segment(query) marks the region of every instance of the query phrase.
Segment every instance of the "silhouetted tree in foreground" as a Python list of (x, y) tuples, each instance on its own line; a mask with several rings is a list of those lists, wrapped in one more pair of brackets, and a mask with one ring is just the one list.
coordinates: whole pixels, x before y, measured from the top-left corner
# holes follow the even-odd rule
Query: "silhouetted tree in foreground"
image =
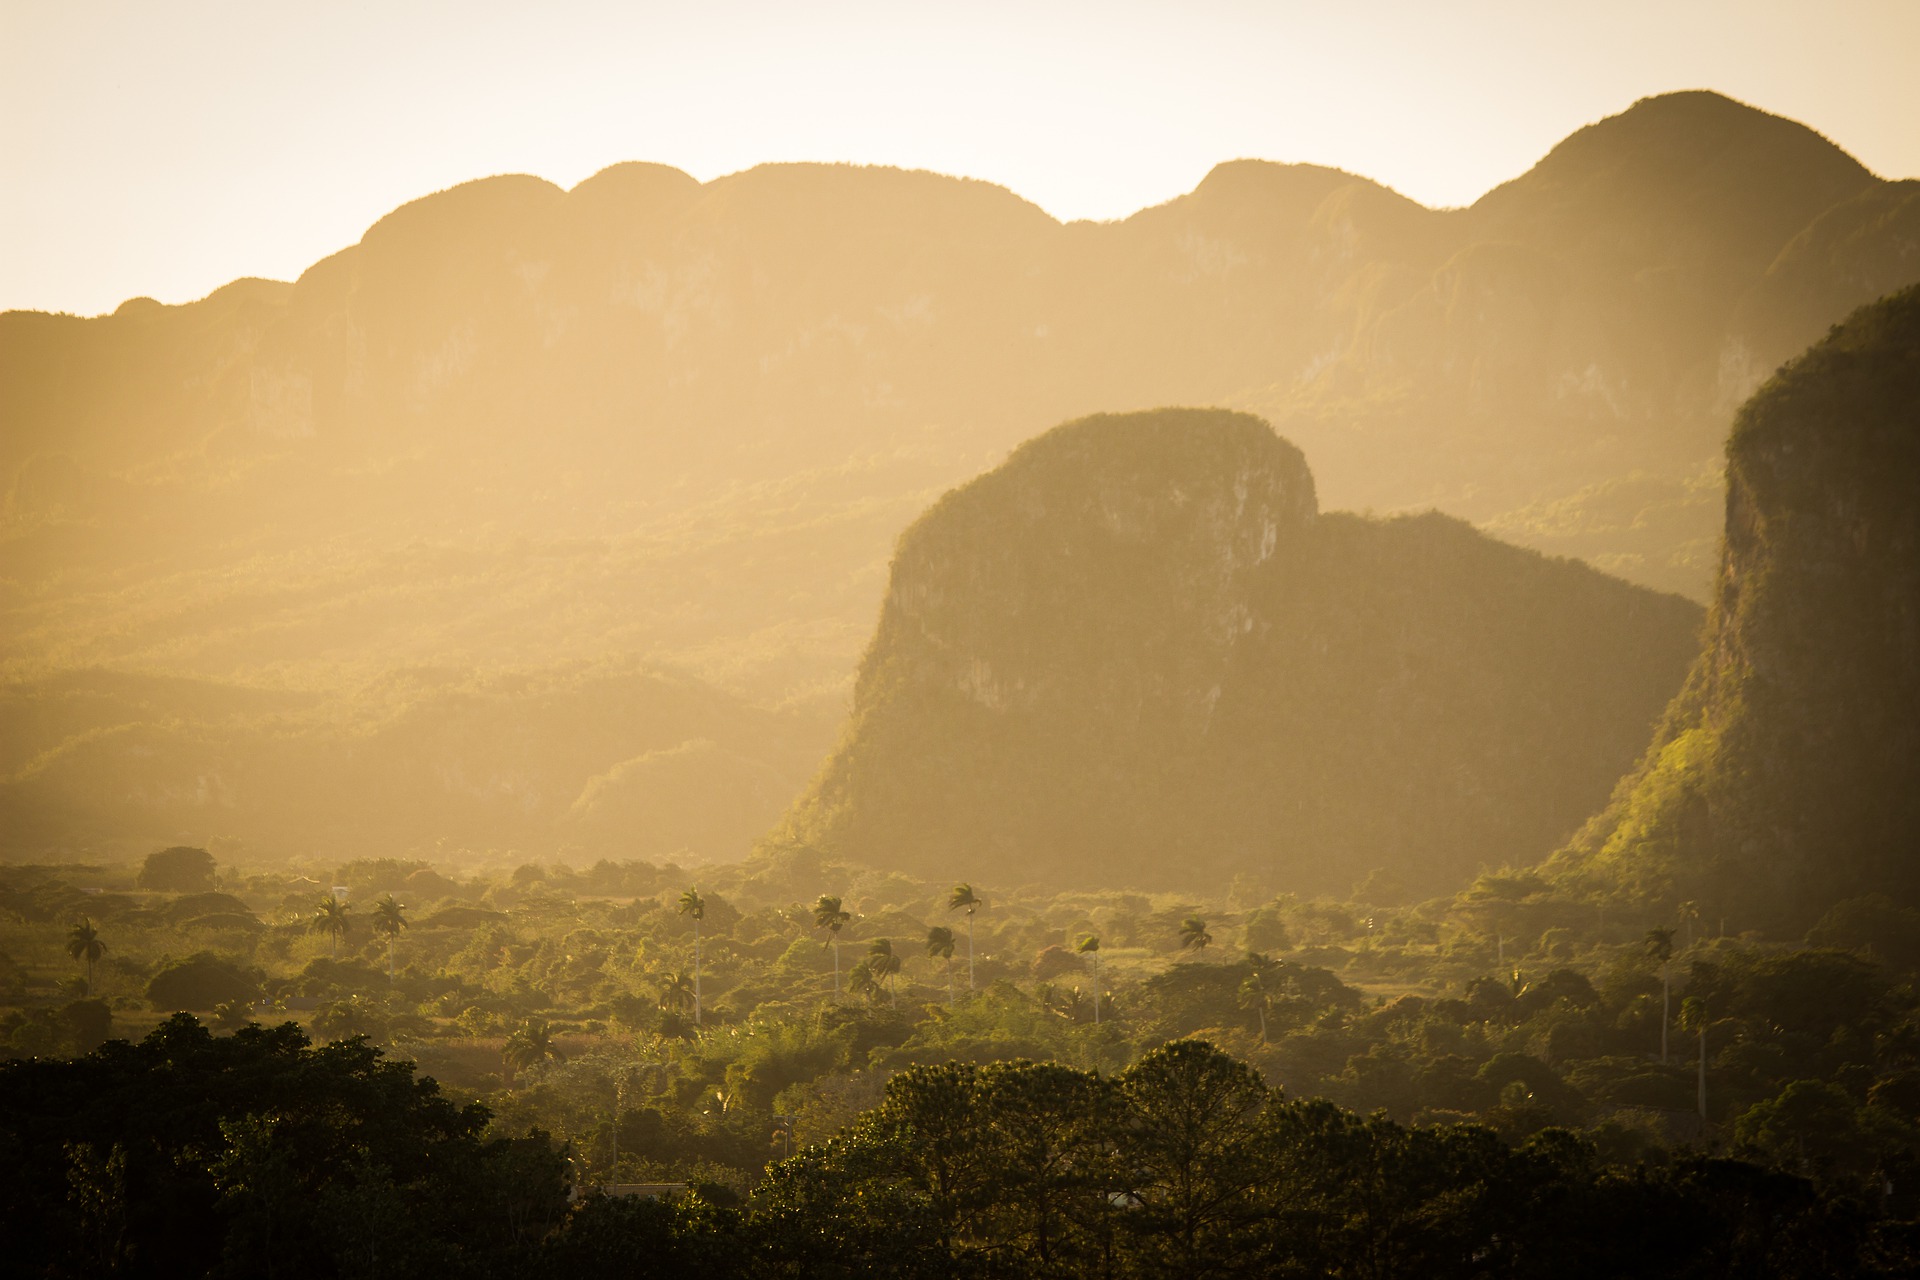
[[(613, 1277), (645, 1271), (693, 1277), (1207, 1276), (1470, 1277), (1826, 1277), (1912, 1274), (1916, 1258), (1904, 1224), (1877, 1219), (1879, 1207), (1743, 1161), (1682, 1156), (1667, 1166), (1609, 1167), (1581, 1136), (1547, 1128), (1515, 1147), (1480, 1125), (1405, 1128), (1384, 1117), (1286, 1097), (1245, 1064), (1200, 1039), (1169, 1042), (1114, 1076), (1029, 1060), (913, 1066), (891, 1077), (881, 1102), (830, 1140), (770, 1166), (750, 1201), (699, 1188), (660, 1204), (586, 1195), (567, 1208), (564, 1151), (543, 1136), (488, 1138), (486, 1109), (452, 1104), (434, 1085), (356, 1038), (317, 1048), (292, 1024), (215, 1037), (181, 1014), (136, 1045), (116, 1041), (81, 1059), (0, 1063), (0, 1220), (15, 1275), (56, 1275), (88, 1270), (164, 1275)], [(1747, 1127), (1751, 1144), (1820, 1158), (1803, 1118), (1842, 1114), (1843, 1094), (1797, 1085)]]

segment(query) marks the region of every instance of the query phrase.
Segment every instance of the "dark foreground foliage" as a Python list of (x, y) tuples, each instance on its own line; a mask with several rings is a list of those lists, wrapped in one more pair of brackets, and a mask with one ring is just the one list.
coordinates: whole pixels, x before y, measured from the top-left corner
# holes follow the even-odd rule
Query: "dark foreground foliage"
[(1907, 1228), (1868, 1203), (1825, 1195), (1805, 1179), (1727, 1159), (1685, 1159), (1659, 1169), (1607, 1167), (1577, 1135), (1548, 1129), (1515, 1149), (1481, 1126), (1409, 1128), (1317, 1101), (1285, 1100), (1248, 1066), (1201, 1040), (1174, 1041), (1114, 1077), (1031, 1061), (910, 1068), (892, 1079), (881, 1105), (836, 1139), (774, 1166), (749, 1203), (710, 1188), (662, 1203), (589, 1194), (568, 1207), (565, 1152), (544, 1138), (488, 1139), (485, 1108), (453, 1106), (433, 1083), (357, 1041), (316, 1048), (292, 1025), (217, 1038), (181, 1014), (138, 1045), (114, 1042), (78, 1061), (17, 1061), (0, 1068), (0, 1213), (12, 1273), (291, 1276), (1001, 1276), (1676, 1277), (1913, 1275)]

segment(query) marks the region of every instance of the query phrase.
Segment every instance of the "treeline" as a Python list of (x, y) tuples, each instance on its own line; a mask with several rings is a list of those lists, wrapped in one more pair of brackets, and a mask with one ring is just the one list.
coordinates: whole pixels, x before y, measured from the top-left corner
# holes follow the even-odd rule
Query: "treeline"
[(914, 1067), (893, 1077), (881, 1102), (832, 1140), (774, 1164), (751, 1199), (699, 1185), (660, 1202), (568, 1193), (567, 1150), (543, 1136), (488, 1138), (486, 1108), (452, 1103), (433, 1081), (356, 1040), (316, 1048), (292, 1025), (216, 1037), (180, 1014), (138, 1044), (115, 1041), (76, 1061), (15, 1061), (0, 1068), (0, 1214), (13, 1274), (611, 1276), (662, 1271), (684, 1276), (1462, 1276), (1645, 1277), (1898, 1275), (1920, 1262), (1910, 1227), (1886, 1217), (1882, 1201), (1825, 1191), (1804, 1178), (1732, 1160), (1687, 1157), (1663, 1168), (1610, 1166), (1578, 1135), (1551, 1128), (1515, 1147), (1471, 1124), (1412, 1128), (1275, 1091), (1248, 1065), (1202, 1040), (1173, 1041), (1112, 1076), (1032, 1060)]

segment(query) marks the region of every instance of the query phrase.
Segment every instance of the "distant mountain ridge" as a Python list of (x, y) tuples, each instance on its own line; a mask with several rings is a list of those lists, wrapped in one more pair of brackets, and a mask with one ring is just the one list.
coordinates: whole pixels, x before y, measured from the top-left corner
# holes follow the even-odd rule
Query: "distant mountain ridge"
[(9, 679), (97, 669), (340, 696), (411, 668), (546, 672), (626, 654), (757, 704), (836, 708), (884, 588), (891, 541), (928, 503), (1050, 425), (1089, 412), (1197, 402), (1257, 411), (1308, 454), (1325, 505), (1391, 511), (1436, 507), (1534, 548), (1575, 553), (1634, 581), (1704, 596), (1718, 535), (1715, 459), (1733, 408), (1770, 370), (1856, 304), (1920, 276), (1917, 184), (1882, 182), (1812, 131), (1709, 93), (1652, 98), (1574, 135), (1534, 167), (1465, 210), (1429, 210), (1365, 179), (1330, 169), (1241, 160), (1220, 165), (1193, 193), (1112, 224), (1061, 223), (999, 187), (926, 173), (827, 165), (770, 165), (703, 184), (662, 165), (616, 165), (568, 191), (524, 175), (472, 182), (404, 206), (291, 284), (242, 280), (182, 308), (134, 299), (106, 318), (0, 314), (0, 595)]
[(1578, 823), (1626, 767), (1696, 646), (1697, 607), (1499, 543), (1439, 515), (1382, 521), (1319, 512), (1305, 460), (1257, 418), (1222, 411), (1163, 410), (1070, 422), (1022, 446), (1002, 467), (947, 495), (904, 534), (842, 744), (783, 832), (786, 838), (864, 865), (1061, 889), (1120, 885), (1195, 891), (1243, 877), (1296, 892), (1346, 891), (1373, 873), (1379, 898), (1446, 889), (1485, 863), (1539, 854)]

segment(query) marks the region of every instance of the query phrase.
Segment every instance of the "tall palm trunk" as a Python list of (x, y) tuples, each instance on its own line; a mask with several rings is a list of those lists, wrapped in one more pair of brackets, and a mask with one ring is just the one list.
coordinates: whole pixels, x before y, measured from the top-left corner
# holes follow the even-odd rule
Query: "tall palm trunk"
[(946, 975), (949, 989), (949, 1008), (953, 1007), (955, 1003), (955, 997), (952, 967), (952, 958), (949, 947), (949, 953), (945, 958)]
[(970, 910), (967, 915), (967, 923), (969, 950), (969, 990), (971, 994), (975, 989), (974, 946), (972, 928), (972, 914)]
[(1706, 1025), (1703, 1018), (1699, 1031), (1699, 1052), (1697, 1094), (1697, 1101), (1699, 1114), (1704, 1123), (1707, 1119), (1707, 1080)]
[(1663, 1066), (1669, 1063), (1670, 986), (1669, 976), (1667, 968), (1663, 963), (1662, 970), (1663, 996), (1663, 1012), (1661, 1032), (1661, 1062)]
[(699, 919), (695, 917), (694, 924), (695, 957), (694, 962), (694, 997), (696, 1026), (703, 1024), (703, 1009), (701, 991), (701, 951)]
[(1096, 1028), (1100, 1023), (1100, 994), (1098, 950), (1094, 950), (1092, 954), (1093, 964), (1093, 1021)]
[(834, 970), (834, 999), (836, 1003), (839, 1001), (841, 990), (839, 955), (837, 937), (833, 940)]

